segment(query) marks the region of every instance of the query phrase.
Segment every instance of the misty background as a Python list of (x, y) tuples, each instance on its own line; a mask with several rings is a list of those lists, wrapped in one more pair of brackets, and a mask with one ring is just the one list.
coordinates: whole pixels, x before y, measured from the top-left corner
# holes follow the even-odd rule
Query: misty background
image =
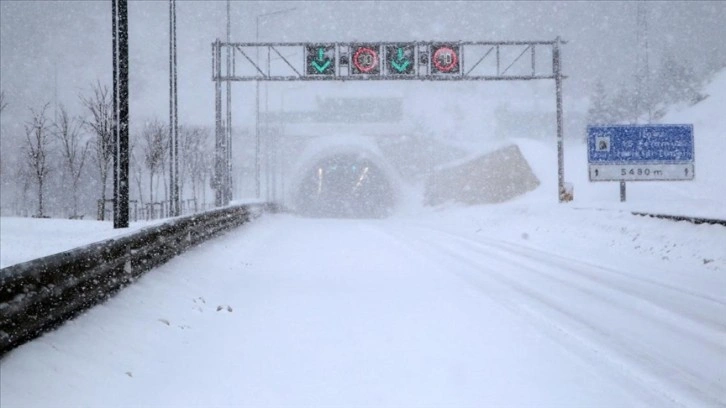
[[(553, 40), (558, 36), (567, 42), (562, 49), (564, 81), (565, 116), (605, 121), (637, 121), (644, 111), (642, 99), (634, 118), (625, 117), (634, 110), (626, 103), (636, 89), (643, 88), (643, 62), (647, 54), (652, 109), (657, 111), (667, 93), (671, 103), (706, 97), (698, 94), (699, 85), (726, 65), (726, 2), (575, 2), (373, 1), (269, 2), (231, 1), (231, 40), (253, 42), (258, 28), (260, 42), (447, 41)], [(33, 201), (32, 187), (19, 184), (17, 169), (23, 165), (27, 123), (32, 120), (31, 108), (37, 111), (49, 102), (48, 120), (56, 118), (59, 104), (71, 115), (87, 121), (89, 112), (80, 99), (92, 95), (94, 83), (111, 87), (111, 1), (0, 1), (0, 88), (5, 106), (0, 117), (0, 201), (4, 212)], [(421, 103), (423, 84), (378, 81), (374, 83), (274, 83), (265, 85), (266, 105), (270, 110), (309, 110), (323, 96), (395, 96), (415, 106), (411, 119), (432, 131), (448, 131), (468, 121), (481, 122), (482, 115), (507, 118), (507, 104), (532, 104), (534, 109), (555, 110), (551, 81), (522, 84), (467, 83), (427, 84), (429, 103)], [(179, 124), (213, 138), (214, 118), (214, 85), (211, 79), (211, 42), (226, 38), (226, 1), (177, 1)], [(168, 74), (168, 1), (129, 1), (130, 113), (131, 136), (142, 144), (140, 136), (150, 123), (167, 124), (169, 107)], [(242, 136), (254, 133), (254, 82), (233, 83), (233, 132)], [(64, 217), (69, 211), (67, 178), (57, 156), (48, 177), (49, 213)], [(89, 158), (83, 176), (82, 211), (93, 214), (100, 184)], [(248, 153), (253, 148), (245, 138), (234, 146), (235, 154)], [(566, 137), (576, 136), (586, 119), (566, 128)], [(493, 104), (479, 103), (482, 95), (501, 98)], [(148, 167), (141, 163), (137, 171), (148, 180)], [(295, 10), (271, 16), (257, 17), (287, 8)], [(150, 195), (147, 184), (138, 183), (138, 189)], [(21, 189), (28, 189), (29, 197), (21, 198)], [(551, 104), (540, 108), (541, 100), (551, 100)], [(92, 138), (84, 126), (81, 137)], [(421, 118), (435, 113), (430, 123)]]

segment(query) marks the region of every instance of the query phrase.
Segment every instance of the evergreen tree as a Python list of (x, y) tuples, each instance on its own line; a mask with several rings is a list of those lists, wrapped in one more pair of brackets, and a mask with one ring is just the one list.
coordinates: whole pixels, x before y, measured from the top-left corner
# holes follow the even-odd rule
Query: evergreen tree
[(661, 62), (657, 76), (657, 80), (653, 85), (653, 93), (659, 96), (659, 102), (670, 104), (681, 102), (694, 102), (701, 99), (698, 89), (698, 81), (692, 68), (687, 66), (682, 63), (670, 52), (666, 52)]
[(605, 88), (601, 80), (598, 80), (593, 93), (590, 99), (590, 104), (587, 115), (588, 124), (598, 125), (612, 123), (614, 118), (610, 110), (610, 105)]
[(637, 96), (633, 90), (627, 86), (621, 85), (613, 99), (612, 110), (613, 118), (618, 122), (631, 123), (633, 124), (638, 123), (639, 112)]

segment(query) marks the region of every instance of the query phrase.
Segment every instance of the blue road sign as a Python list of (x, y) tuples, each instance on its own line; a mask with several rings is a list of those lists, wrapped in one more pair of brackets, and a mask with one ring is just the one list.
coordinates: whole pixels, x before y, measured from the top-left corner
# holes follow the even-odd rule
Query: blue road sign
[(622, 125), (588, 126), (588, 158), (590, 164), (630, 164), (634, 163), (651, 164), (671, 164), (692, 163), (694, 159), (693, 126), (686, 123), (686, 125)]
[(588, 126), (588, 156), (590, 181), (641, 180), (691, 180), (694, 176), (694, 151), (693, 126), (689, 124), (680, 124), (676, 125), (622, 125)]

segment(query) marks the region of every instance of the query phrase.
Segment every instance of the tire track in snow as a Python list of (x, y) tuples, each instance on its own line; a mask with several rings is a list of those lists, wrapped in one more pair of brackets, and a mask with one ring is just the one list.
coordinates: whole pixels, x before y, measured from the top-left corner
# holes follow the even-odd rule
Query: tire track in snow
[[(497, 247), (509, 252), (535, 259), (540, 262), (556, 266), (563, 264), (578, 267), (571, 270), (585, 276), (598, 278), (602, 277), (601, 273), (606, 273), (610, 275), (617, 275), (619, 278), (643, 285), (648, 285), (655, 286), (668, 291), (671, 295), (676, 294), (688, 297), (689, 302), (695, 301), (704, 302), (714, 307), (726, 308), (726, 298), (721, 299), (705, 294), (681, 288), (653, 280), (635, 276), (618, 270), (551, 253), (546, 252), (509, 242), (486, 239), (479, 241), (457, 236), (458, 238), (468, 240), (473, 243), (480, 243), (485, 242), (487, 245)], [(720, 329), (726, 329), (726, 319), (720, 322), (710, 321)], [(629, 290), (628, 286), (618, 285), (619, 290)], [(648, 292), (636, 291), (632, 293), (644, 294)], [(596, 271), (597, 274), (584, 272), (586, 271)], [(673, 310), (676, 312), (682, 312), (682, 310)]]
[[(651, 330), (660, 329), (665, 336), (679, 337), (678, 347), (701, 352), (703, 347), (710, 350), (712, 356), (721, 356), (722, 367), (726, 366), (726, 331), (720, 328), (725, 326), (719, 323), (716, 328), (703, 325), (703, 321), (695, 321), (693, 317), (684, 319), (671, 313), (662, 313), (666, 309), (653, 304), (648, 300), (628, 292), (626, 286), (616, 286), (611, 292), (624, 292), (635, 307), (629, 308), (616, 297), (604, 297), (607, 293), (596, 286), (603, 283), (589, 275), (591, 281), (590, 287), (596, 289), (586, 291), (587, 295), (592, 295), (612, 309), (616, 308), (622, 310), (621, 319), (626, 319), (635, 314), (643, 317), (642, 323), (650, 325)], [(511, 251), (506, 243), (493, 241), (487, 244), (455, 235), (451, 237), (468, 247), (475, 253), (481, 253), (489, 257), (498, 257), (502, 260), (520, 266), (531, 273), (570, 287), (575, 290), (583, 291), (582, 281), (576, 285), (577, 280), (563, 280), (547, 270), (566, 274), (571, 278), (583, 275), (586, 270), (597, 271), (601, 269), (593, 265), (585, 268), (581, 262), (572, 261), (557, 255), (557, 263), (547, 258), (545, 253), (514, 245), (519, 251)], [(661, 374), (668, 376), (676, 376), (686, 374), (685, 382), (679, 384), (698, 394), (720, 396), (721, 400), (716, 401), (717, 406), (725, 405), (726, 389), (714, 379), (705, 378), (694, 371), (702, 368), (693, 366), (683, 361), (678, 361), (669, 353), (650, 347), (639, 338), (631, 336), (627, 341), (619, 341), (621, 347), (626, 350), (635, 350), (633, 342), (640, 343), (641, 348), (640, 357), (657, 354), (654, 366), (660, 368)], [(726, 317), (726, 309), (717, 302), (712, 302), (710, 312), (715, 319)], [(539, 258), (550, 262), (530, 261), (530, 252), (538, 253)], [(706, 299), (687, 292), (680, 293), (691, 295), (689, 300)], [(657, 338), (655, 333), (647, 332), (651, 339)], [(703, 361), (701, 363), (714, 365), (713, 361)], [(712, 389), (712, 392), (703, 392), (704, 388)], [(689, 342), (691, 347), (680, 347)], [(554, 298), (554, 302), (567, 303)], [(718, 377), (718, 367), (714, 371)], [(650, 306), (645, 309), (639, 306)]]
[[(726, 356), (726, 332), (700, 326), (691, 320), (679, 318), (659, 307), (623, 291), (629, 299), (618, 298), (591, 284), (589, 286), (575, 280), (562, 279), (551, 272), (556, 268), (570, 278), (579, 271), (559, 263), (543, 268), (537, 268), (537, 264), (530, 261), (523, 260), (521, 255), (512, 256), (509, 252), (491, 253), (482, 250), (482, 244), (470, 247), (473, 252), (478, 252), (490, 257), (499, 255), (503, 261), (509, 262), (529, 272), (584, 294), (591, 300), (595, 299), (607, 305), (610, 310), (619, 309), (621, 319), (629, 318), (637, 324), (633, 316), (641, 317), (640, 321), (649, 326), (648, 337), (642, 338), (634, 335), (624, 336), (620, 333), (615, 340), (620, 349), (628, 351), (644, 363), (655, 368), (662, 376), (678, 376), (683, 380), (679, 385), (687, 388), (690, 392), (704, 396), (706, 400), (710, 399), (709, 395), (726, 395), (726, 390), (715, 381), (698, 374), (698, 367), (673, 358), (668, 351), (650, 347), (649, 341), (659, 336), (654, 332), (658, 329), (664, 336), (680, 338), (677, 342), (673, 339), (671, 346), (677, 343), (679, 348), (701, 352), (705, 350), (713, 356)], [(612, 332), (608, 332), (606, 327), (600, 327), (599, 331), (602, 337), (614, 337)], [(581, 313), (569, 316), (575, 318), (585, 316)], [(704, 391), (704, 388), (713, 388), (712, 392)], [(558, 301), (566, 309), (566, 302)], [(715, 401), (718, 406), (725, 401)], [(585, 317), (579, 321), (585, 323)], [(474, 244), (469, 242), (464, 245)], [(703, 386), (708, 383), (708, 387)]]
[[(666, 283), (655, 280), (637, 276), (611, 268), (578, 259), (563, 256), (553, 253), (535, 249), (530, 247), (506, 241), (480, 237), (475, 240), (440, 229), (431, 227), (423, 224), (416, 224), (415, 227), (425, 231), (435, 232), (440, 234), (481, 244), (485, 243), (490, 246), (497, 246), (509, 252), (521, 251), (520, 253), (528, 257), (540, 259), (544, 262), (552, 262), (557, 259), (570, 265), (579, 265), (584, 269), (595, 270), (618, 276), (624, 279), (643, 284), (653, 285), (667, 290), (673, 293), (692, 296), (701, 300), (706, 300), (717, 304), (721, 307), (726, 307), (726, 296), (719, 298), (695, 291), (686, 289)], [(726, 329), (726, 319), (721, 325)]]
[[(597, 328), (558, 307), (550, 305), (537, 294), (512, 281), (504, 281), (492, 276), (481, 274), (482, 270), (479, 265), (473, 265), (455, 253), (448, 253), (440, 245), (421, 239), (421, 234), (408, 236), (402, 235), (400, 239), (419, 243), (411, 247), (434, 263), (440, 265), (442, 270), (449, 270), (459, 279), (478, 290), (528, 324), (536, 328), (540, 333), (552, 339), (566, 351), (595, 369), (598, 374), (606, 377), (626, 390), (642, 399), (649, 406), (687, 406), (676, 396), (671, 395), (663, 386), (656, 384), (633, 372), (628, 361), (609, 357), (604, 350), (573, 331), (565, 328), (555, 320), (538, 312), (527, 304), (534, 300), (566, 316), (571, 316), (579, 324), (597, 332)], [(512, 290), (520, 296), (512, 296)], [(463, 272), (474, 268), (475, 271)]]
[[(570, 272), (581, 276), (594, 282), (605, 285), (614, 290), (629, 294), (641, 300), (646, 300), (654, 305), (707, 326), (716, 331), (726, 334), (726, 297), (720, 298), (682, 288), (652, 279), (645, 278), (604, 266), (539, 250), (514, 243), (505, 241), (483, 238), (472, 239), (443, 230), (426, 226), (416, 225), (419, 229), (436, 233), (486, 249), (497, 248), (503, 253), (508, 253), (515, 256), (511, 258), (514, 263), (521, 259), (535, 259), (534, 266), (546, 265), (556, 268), (565, 268)], [(721, 345), (726, 339), (721, 339)]]
[[(537, 260), (527, 259), (523, 264), (520, 259), (528, 254), (514, 253), (509, 249), (487, 245), (445, 232), (426, 228), (417, 228), (416, 233), (407, 232), (405, 240), (415, 240), (428, 249), (420, 251), (430, 257), (437, 253), (448, 257), (445, 263), (451, 271), (451, 265), (467, 266), (463, 268), (453, 268), (455, 274), (469, 283), (481, 288), (491, 297), (557, 339), (586, 360), (607, 366), (674, 404), (687, 406), (693, 404), (701, 405), (705, 403), (718, 406), (724, 405), (722, 388), (714, 380), (705, 386), (709, 381), (690, 371), (688, 367), (679, 366), (643, 344), (636, 347), (626, 339), (602, 325), (569, 302), (569, 298), (559, 300), (554, 293), (547, 293), (529, 283), (530, 278), (546, 279), (570, 291), (575, 291), (589, 295), (597, 292), (597, 285), (604, 285), (596, 279), (590, 283), (595, 290), (582, 291), (582, 286), (575, 286), (561, 279), (553, 280), (551, 275), (538, 273)], [(568, 264), (559, 257), (555, 265), (544, 263), (538, 265), (565, 271), (571, 276), (585, 266), (580, 263)], [(492, 280), (516, 292), (517, 297), (502, 296), (491, 289)], [(721, 345), (705, 339), (708, 347), (718, 354), (722, 349)], [(655, 314), (634, 313), (640, 316), (653, 319), (663, 326)], [(606, 310), (613, 307), (609, 299), (600, 296), (599, 302), (606, 304)], [(541, 306), (556, 314), (558, 318), (545, 314)], [(436, 234), (435, 239), (425, 238), (427, 232)], [(641, 312), (637, 309), (620, 308), (626, 312)], [(441, 244), (453, 239), (457, 245)], [(518, 272), (513, 275), (500, 272), (514, 270)], [(691, 337), (691, 342), (697, 342), (702, 339)], [(477, 258), (484, 258), (486, 263), (477, 262)], [(666, 329), (674, 327), (665, 322)], [(625, 293), (633, 298), (637, 295)], [(566, 325), (562, 324), (564, 316)]]
[[(623, 308), (611, 294), (623, 295), (648, 307), (652, 313), (659, 313), (664, 320), (655, 320), (654, 323), (661, 323), (668, 328), (699, 341), (703, 341), (716, 351), (726, 355), (726, 324), (703, 316), (697, 316), (679, 309), (663, 299), (654, 297), (652, 292), (634, 290), (626, 286), (615, 283), (604, 276), (586, 272), (587, 269), (600, 272), (602, 268), (587, 264), (580, 264), (575, 261), (569, 261), (557, 255), (557, 261), (548, 258), (540, 251), (530, 251), (523, 247), (515, 246), (516, 250), (509, 249), (507, 244), (494, 242), (485, 244), (459, 236), (452, 238), (460, 241), (464, 246), (468, 246), (475, 252), (482, 252), (488, 256), (498, 256), (503, 260), (521, 267), (531, 272), (590, 295), (619, 308)], [(726, 316), (726, 308), (716, 303), (711, 309), (711, 316)], [(646, 310), (634, 309), (633, 312), (647, 318)], [(599, 289), (598, 285), (604, 286), (607, 291), (591, 290), (593, 286)], [(566, 273), (573, 280), (561, 279), (562, 272)], [(682, 324), (690, 325), (687, 331), (683, 329)], [(490, 252), (492, 248), (497, 248), (501, 251)], [(559, 270), (554, 274), (546, 271)], [(698, 300), (690, 298), (691, 302)], [(531, 256), (534, 252), (537, 256)], [(544, 264), (547, 268), (541, 268)]]

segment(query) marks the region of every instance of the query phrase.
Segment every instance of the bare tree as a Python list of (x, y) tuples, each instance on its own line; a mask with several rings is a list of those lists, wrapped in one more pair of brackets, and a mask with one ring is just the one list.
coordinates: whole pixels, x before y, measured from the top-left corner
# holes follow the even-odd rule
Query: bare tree
[(69, 116), (64, 106), (60, 105), (59, 114), (53, 125), (53, 131), (54, 135), (60, 143), (61, 151), (66, 169), (70, 177), (72, 190), (72, 218), (78, 218), (78, 188), (83, 169), (88, 153), (90, 147), (90, 143), (83, 143), (81, 136), (82, 121), (77, 118)]
[(81, 95), (81, 101), (91, 114), (91, 119), (85, 121), (84, 124), (94, 135), (91, 145), (92, 156), (97, 167), (99, 179), (101, 186), (101, 209), (100, 213), (102, 217), (105, 212), (106, 190), (109, 172), (114, 152), (114, 137), (112, 132), (113, 118), (112, 95), (109, 94), (109, 90), (107, 86), (103, 86), (98, 82), (92, 86), (93, 94), (86, 97)]
[(38, 188), (38, 217), (44, 217), (43, 187), (50, 170), (48, 157), (50, 153), (50, 147), (51, 141), (47, 122), (46, 111), (49, 105), (48, 103), (37, 111), (31, 108), (31, 120), (25, 124), (26, 135), (25, 146), (25, 155), (27, 164), (36, 183)]
[[(6, 107), (7, 103), (5, 99), (5, 95), (4, 91), (0, 91), (0, 116)], [(6, 174), (6, 160), (0, 160), (0, 174)]]
[(16, 199), (15, 206), (17, 215), (28, 216), (28, 193), (32, 184), (32, 175), (27, 166), (27, 162), (21, 161), (17, 166), (15, 170), (16, 192)]
[(144, 156), (144, 161), (146, 166), (149, 171), (149, 189), (150, 187), (149, 202), (154, 202), (153, 188), (154, 182), (154, 176), (158, 173), (163, 171), (165, 160), (165, 156), (168, 150), (167, 135), (164, 125), (156, 119), (154, 121), (146, 123), (142, 131), (142, 137)]
[(191, 179), (192, 193), (193, 198), (198, 200), (198, 190), (197, 186), (199, 186), (203, 197), (205, 196), (204, 192), (206, 179), (210, 173), (211, 159), (213, 153), (211, 149), (210, 138), (210, 131), (206, 128), (194, 128), (193, 134), (189, 135), (189, 141), (183, 144), (187, 146), (183, 151), (183, 166)]
[(6, 108), (8, 103), (7, 102), (5, 99), (5, 95), (4, 91), (0, 91), (0, 114)]
[(139, 204), (144, 205), (142, 182), (143, 170), (143, 164), (138, 158), (138, 143), (132, 143), (129, 148), (130, 154), (130, 162), (131, 174), (132, 174), (137, 187)]
[(180, 126), (179, 130), (180, 148), (180, 158), (181, 164), (179, 168), (179, 195), (183, 198), (183, 192), (186, 181), (190, 181), (192, 185), (192, 191), (195, 192), (194, 185), (194, 175), (192, 169), (194, 165), (193, 163), (196, 158), (195, 153), (201, 149), (203, 144), (204, 129), (200, 127), (188, 126)]

